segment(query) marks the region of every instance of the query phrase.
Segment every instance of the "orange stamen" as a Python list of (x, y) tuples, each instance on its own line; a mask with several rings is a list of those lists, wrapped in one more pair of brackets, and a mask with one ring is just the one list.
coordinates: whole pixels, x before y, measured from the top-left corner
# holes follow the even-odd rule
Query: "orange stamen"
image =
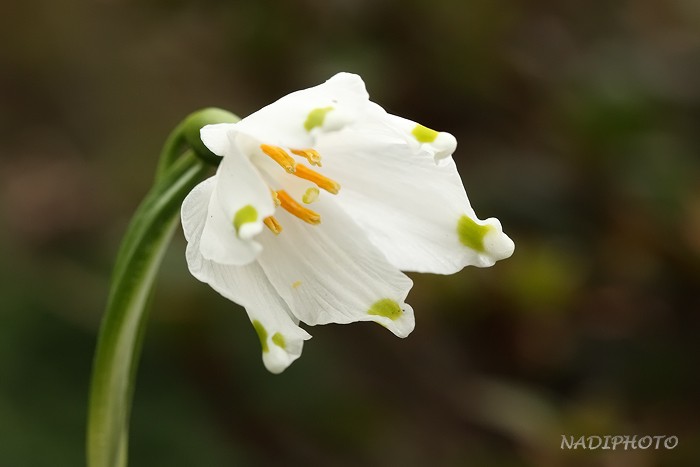
[(277, 235), (283, 230), (281, 226), (277, 220), (274, 216), (270, 216), (266, 218), (263, 221), (265, 225), (269, 229), (276, 235)]
[(337, 194), (340, 188), (340, 184), (303, 165), (297, 165), (294, 175), (303, 179), (313, 182), (319, 187), (333, 194)]
[(311, 210), (304, 207), (297, 202), (287, 193), (283, 190), (276, 192), (281, 203), (281, 207), (294, 216), (310, 224), (315, 225), (321, 223), (321, 218), (319, 214)]
[(281, 166), (289, 173), (295, 173), (295, 169), (296, 163), (292, 157), (287, 154), (285, 150), (277, 146), (262, 144), (260, 147), (263, 152), (271, 158), (277, 163)]
[(316, 150), (308, 148), (310, 149), (291, 149), (291, 152), (296, 155), (303, 157), (312, 165), (320, 167), (322, 166), (321, 161), (321, 156)]

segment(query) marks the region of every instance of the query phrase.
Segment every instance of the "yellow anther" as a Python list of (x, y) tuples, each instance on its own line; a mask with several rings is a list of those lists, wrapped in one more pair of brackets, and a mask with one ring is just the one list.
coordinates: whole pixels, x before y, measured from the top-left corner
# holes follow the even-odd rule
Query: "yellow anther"
[(281, 226), (277, 220), (274, 216), (270, 216), (266, 218), (263, 221), (265, 225), (269, 229), (276, 235), (277, 235), (283, 230)]
[(321, 156), (316, 150), (308, 148), (310, 149), (291, 149), (291, 152), (294, 154), (305, 158), (311, 165), (320, 167), (322, 166), (321, 161)]
[(294, 160), (285, 150), (277, 146), (262, 144), (260, 147), (262, 151), (276, 162), (282, 167), (289, 173), (295, 173), (296, 162)]
[(333, 194), (337, 194), (340, 188), (339, 184), (333, 180), (324, 176), (317, 172), (303, 165), (297, 165), (294, 175), (303, 179), (313, 182), (319, 187)]
[(270, 190), (274, 205), (276, 206), (280, 206), (281, 203), (277, 195), (277, 192), (271, 189)]
[(283, 190), (276, 192), (281, 203), (281, 207), (291, 214), (307, 223), (314, 225), (319, 224), (321, 221), (320, 215), (313, 211), (302, 206), (292, 198)]

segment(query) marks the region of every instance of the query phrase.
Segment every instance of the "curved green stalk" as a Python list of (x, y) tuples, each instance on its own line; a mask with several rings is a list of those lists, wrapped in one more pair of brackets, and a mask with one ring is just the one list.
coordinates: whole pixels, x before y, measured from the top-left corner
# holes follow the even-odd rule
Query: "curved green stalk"
[(115, 269), (105, 317), (102, 324), (93, 369), (88, 425), (88, 464), (92, 467), (108, 467), (126, 466), (127, 432), (134, 378), (142, 336), (147, 316), (147, 303), (161, 261), (177, 224), (180, 205), (188, 192), (200, 181), (207, 168), (191, 151), (180, 159), (165, 173), (147, 196), (137, 211), (124, 239)]
[[(161, 155), (154, 185), (135, 213), (125, 235), (115, 264), (106, 311), (101, 326), (93, 366), (88, 413), (87, 442), (87, 459), (89, 467), (123, 467), (127, 466), (128, 427), (136, 370), (147, 319), (148, 304), (159, 267), (170, 240), (178, 224), (180, 207), (185, 197), (206, 174), (208, 166), (204, 161), (210, 161), (214, 156), (205, 149), (198, 137), (200, 127), (208, 123), (233, 122), (238, 118), (231, 114), (217, 109), (207, 109), (191, 115), (177, 127), (168, 139)], [(180, 154), (185, 144), (193, 148)]]

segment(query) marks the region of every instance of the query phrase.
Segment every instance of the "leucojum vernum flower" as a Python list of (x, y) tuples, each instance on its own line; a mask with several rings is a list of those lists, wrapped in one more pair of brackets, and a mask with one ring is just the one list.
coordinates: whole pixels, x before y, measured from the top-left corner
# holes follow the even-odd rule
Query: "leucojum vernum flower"
[(487, 267), (513, 254), (514, 244), (495, 217), (479, 221), (470, 204), (452, 156), (457, 144), (453, 136), (391, 114), (370, 100), (363, 81), (355, 74), (339, 73), (321, 85), (289, 94), (236, 123), (209, 124), (201, 129), (201, 138), (206, 147), (222, 159), (216, 174), (197, 185), (185, 199), (180, 213), (187, 243), (186, 258), (191, 273), (227, 298), (243, 306), (261, 342), (264, 365), (273, 373), (280, 373), (301, 355), (303, 342), (311, 337), (300, 325), (373, 321), (404, 338), (414, 329), (414, 311), (405, 301), (413, 282), (402, 271), (453, 274), (468, 265)]

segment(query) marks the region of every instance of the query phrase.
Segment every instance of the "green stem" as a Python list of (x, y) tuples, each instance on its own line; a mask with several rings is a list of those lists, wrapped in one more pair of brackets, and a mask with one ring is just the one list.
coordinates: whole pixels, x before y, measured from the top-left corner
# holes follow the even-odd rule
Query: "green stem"
[(180, 205), (189, 191), (200, 181), (207, 168), (190, 150), (167, 171), (149, 193), (137, 211), (124, 239), (116, 265), (106, 312), (101, 328), (94, 363), (89, 408), (88, 431), (88, 464), (92, 467), (114, 467), (127, 465), (127, 432), (134, 378), (143, 333), (147, 316), (147, 304), (160, 263), (177, 225)]
[(207, 124), (218, 123), (236, 123), (239, 119), (237, 116), (227, 111), (216, 108), (208, 108), (193, 113), (188, 116), (171, 132), (164, 145), (156, 172), (156, 181), (162, 176), (167, 169), (179, 155), (182, 148), (188, 145), (195, 151), (197, 155), (205, 161), (217, 166), (221, 158), (210, 152), (200, 139), (200, 129)]
[[(180, 206), (188, 193), (202, 180), (208, 169), (207, 162), (220, 160), (204, 147), (199, 139), (199, 129), (206, 124), (238, 121), (234, 115), (217, 109), (206, 109), (191, 115), (176, 128), (167, 140), (160, 158), (154, 185), (135, 213), (122, 242), (113, 273), (110, 292), (98, 339), (93, 366), (88, 413), (87, 442), (87, 459), (89, 467), (125, 467), (127, 463), (128, 439), (128, 426), (137, 365), (148, 316), (148, 305), (160, 264), (178, 223)], [(181, 154), (181, 150), (187, 144), (192, 148)]]

